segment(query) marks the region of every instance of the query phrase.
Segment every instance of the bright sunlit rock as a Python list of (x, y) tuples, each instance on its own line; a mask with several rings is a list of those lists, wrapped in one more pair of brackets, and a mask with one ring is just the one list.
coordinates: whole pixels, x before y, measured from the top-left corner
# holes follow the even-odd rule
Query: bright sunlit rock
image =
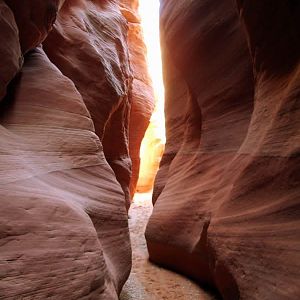
[(140, 172), (137, 190), (141, 192), (149, 191), (153, 187), (154, 178), (158, 168), (160, 159), (164, 150), (165, 138), (164, 102), (164, 91), (162, 70), (161, 54), (159, 32), (159, 0), (140, 0), (139, 12), (141, 17), (145, 43), (147, 47), (147, 57), (149, 73), (152, 79), (156, 103), (156, 107), (151, 119), (150, 124), (142, 144), (140, 153), (141, 161)]
[(160, 47), (159, 28), (159, 7), (160, 5), (159, 0), (140, 0), (139, 11), (141, 18), (141, 24), (143, 29), (144, 35), (144, 40), (147, 47), (147, 56), (149, 72), (152, 79), (156, 100), (156, 109), (152, 117), (152, 121), (156, 123), (160, 127), (160, 131), (157, 133), (164, 142), (165, 140), (165, 135), (164, 112), (164, 89), (162, 71), (161, 51)]

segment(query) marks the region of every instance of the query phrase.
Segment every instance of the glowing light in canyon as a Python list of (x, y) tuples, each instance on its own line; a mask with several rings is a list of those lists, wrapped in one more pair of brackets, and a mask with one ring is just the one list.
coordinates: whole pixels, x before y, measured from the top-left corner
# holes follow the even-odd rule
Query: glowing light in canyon
[(158, 118), (162, 124), (161, 133), (161, 138), (165, 139), (164, 114), (164, 90), (162, 72), (161, 52), (160, 48), (159, 31), (159, 0), (140, 0), (139, 12), (141, 17), (142, 22), (142, 26), (144, 34), (144, 40), (147, 47), (148, 68), (152, 79), (157, 103), (156, 104), (156, 111), (154, 114), (153, 118)]
[(162, 154), (165, 142), (165, 131), (164, 108), (164, 91), (162, 69), (161, 54), (159, 32), (159, 0), (139, 0), (139, 10), (144, 36), (144, 40), (147, 47), (147, 57), (149, 73), (152, 79), (155, 96), (156, 104), (155, 110), (152, 116), (149, 127), (145, 135), (141, 148), (140, 154), (141, 160), (140, 173), (138, 185), (138, 190), (143, 191), (147, 191), (153, 184), (154, 177)]

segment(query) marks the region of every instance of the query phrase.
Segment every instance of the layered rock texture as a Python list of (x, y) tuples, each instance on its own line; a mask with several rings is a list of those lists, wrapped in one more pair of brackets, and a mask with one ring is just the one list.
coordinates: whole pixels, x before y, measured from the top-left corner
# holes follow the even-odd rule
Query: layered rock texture
[(149, 121), (154, 108), (154, 93), (151, 80), (147, 71), (146, 56), (146, 47), (143, 41), (141, 22), (138, 13), (138, 1), (122, 0), (121, 3), (121, 9), (122, 13), (128, 22), (128, 27), (129, 55), (131, 63), (133, 76), (132, 87), (130, 94), (132, 104), (130, 114), (131, 114), (129, 128), (129, 151), (132, 162), (132, 174), (130, 186), (130, 195), (132, 199), (135, 192), (139, 176), (140, 166), (140, 147), (146, 130), (149, 125)]
[[(130, 203), (129, 188), (131, 173), (131, 160), (129, 154), (129, 124), (133, 122), (143, 128), (149, 120), (153, 100), (147, 91), (139, 98), (132, 85), (133, 77), (130, 64), (131, 57), (128, 50), (132, 43), (142, 44), (141, 35), (135, 40), (128, 39), (128, 26), (117, 1), (58, 0), (12, 1), (0, 1), (0, 106), (0, 289), (0, 299), (118, 299), (118, 295), (129, 274), (131, 266), (131, 251), (126, 208)], [(138, 103), (142, 112), (142, 100), (146, 108), (143, 117), (130, 116), (131, 102)], [(142, 71), (147, 73), (144, 62)], [(139, 141), (133, 141), (138, 148)]]
[(1, 71), (0, 76), (0, 102), (6, 94), (6, 88), (8, 84), (14, 77), (17, 73), (21, 67), (22, 63), (22, 58), (19, 40), (18, 35), (18, 29), (14, 20), (14, 16), (12, 12), (9, 8), (4, 1), (0, 1), (0, 17), (1, 39), (2, 45), (0, 48), (0, 57), (1, 55), (0, 67)]
[(300, 176), (300, 115), (299, 111), (300, 95), (300, 6), (298, 1), (240, 1), (224, 0), (220, 1), (196, 0), (189, 1), (161, 0), (161, 26), (166, 94), (166, 107), (167, 141), (165, 153), (157, 176), (153, 198), (154, 209), (146, 230), (146, 237), (151, 260), (155, 262), (186, 274), (201, 282), (216, 288), (224, 299), (300, 299), (300, 217), (299, 212)]

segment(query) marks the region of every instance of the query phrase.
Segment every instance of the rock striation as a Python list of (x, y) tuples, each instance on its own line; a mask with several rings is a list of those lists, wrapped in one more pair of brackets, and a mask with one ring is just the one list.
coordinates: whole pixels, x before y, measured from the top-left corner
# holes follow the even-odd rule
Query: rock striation
[[(128, 227), (129, 186), (131, 178), (131, 160), (129, 154), (129, 124), (134, 121), (137, 128), (141, 125), (140, 136), (151, 112), (152, 100), (151, 92), (143, 94), (141, 98), (134, 97), (133, 80), (130, 51), (131, 44), (140, 41), (128, 38), (128, 23), (123, 16), (118, 1), (55, 0), (39, 1), (28, 1), (0, 0), (0, 102), (0, 204), (0, 299), (117, 299), (121, 289), (129, 275), (131, 264), (131, 251)], [(134, 114), (130, 116), (131, 102), (145, 101), (145, 114), (140, 102), (140, 112), (144, 117), (133, 121)], [(134, 142), (137, 148), (140, 143)]]
[(2, 46), (0, 48), (0, 54), (1, 58), (0, 63), (0, 102), (6, 94), (6, 88), (9, 83), (15, 76), (20, 69), (22, 65), (22, 56), (19, 41), (18, 29), (16, 24), (14, 20), (14, 16), (12, 12), (5, 2), (2, 0), (0, 2), (0, 41)]
[(146, 58), (147, 51), (143, 39), (143, 35), (140, 18), (138, 14), (138, 1), (121, 0), (121, 12), (128, 22), (128, 34), (129, 54), (132, 70), (133, 79), (130, 92), (131, 104), (129, 131), (129, 152), (132, 162), (132, 175), (130, 185), (130, 195), (132, 199), (135, 192), (139, 176), (140, 166), (140, 147), (146, 131), (149, 125), (150, 118), (154, 109), (155, 98), (151, 80), (149, 76)]
[(156, 180), (153, 198), (154, 209), (146, 230), (146, 238), (151, 260), (185, 274), (202, 283), (215, 287), (224, 299), (296, 299), (300, 297), (300, 264), (299, 205), (300, 183), (300, 123), (299, 102), (300, 98), (299, 31), (300, 5), (294, 1), (240, 1), (171, 1), (161, 0), (161, 28), (166, 94), (166, 109), (167, 139), (166, 148)]
[(20, 298), (39, 299), (53, 298), (58, 299), (90, 299), (97, 296), (106, 299), (118, 299), (117, 294), (130, 271), (130, 245), (123, 191), (115, 178), (113, 171), (106, 162), (100, 141), (94, 131), (94, 125), (81, 97), (71, 80), (65, 77), (49, 60), (42, 49), (35, 49), (26, 57), (20, 81), (17, 86), (13, 105), (7, 109), (1, 119), (1, 157), (0, 197), (2, 208), (0, 214), (1, 241), (1, 264), (0, 299), (16, 299)]
[(131, 173), (131, 164), (128, 149), (128, 139), (130, 103), (128, 97), (131, 78), (126, 36), (127, 32), (127, 25), (119, 10), (118, 5), (114, 2), (102, 4), (96, 2), (81, 0), (83, 1), (67, 1), (60, 11), (54, 27), (44, 44), (45, 51), (50, 59), (67, 77), (71, 79), (82, 96), (85, 104), (90, 112), (95, 128), (96, 133), (102, 142), (106, 159), (114, 171), (125, 193), (127, 206), (129, 202), (129, 185)]

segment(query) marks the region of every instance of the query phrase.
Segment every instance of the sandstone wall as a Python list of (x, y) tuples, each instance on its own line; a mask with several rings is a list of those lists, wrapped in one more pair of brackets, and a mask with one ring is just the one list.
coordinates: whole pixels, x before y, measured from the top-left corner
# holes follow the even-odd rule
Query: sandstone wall
[(0, 102), (6, 94), (6, 88), (8, 84), (14, 77), (17, 73), (21, 67), (22, 63), (22, 58), (19, 40), (18, 33), (18, 29), (14, 20), (14, 16), (12, 12), (3, 0), (0, 3), (0, 11), (1, 19), (0, 17), (1, 39), (2, 45), (0, 49), (0, 57), (1, 55), (0, 67), (1, 71), (0, 76)]
[[(151, 110), (152, 97), (146, 93), (138, 101), (133, 98), (131, 57), (128, 50), (137, 40), (128, 39), (128, 24), (122, 14), (119, 1), (53, 0), (43, 1), (39, 0), (29, 1), (0, 0), (0, 97), (1, 101), (0, 118), (0, 299), (118, 299), (118, 295), (129, 274), (131, 266), (131, 252), (126, 209), (130, 205), (129, 186), (131, 174), (131, 161), (129, 155), (129, 123), (134, 121), (141, 134)], [(141, 112), (144, 117), (133, 121), (134, 113), (130, 119), (131, 102), (145, 102), (145, 113)]]
[(146, 237), (151, 260), (190, 276), (203, 283), (217, 288), (224, 299), (296, 299), (300, 297), (299, 248), (299, 216), (300, 173), (299, 166), (300, 127), (299, 102), (300, 95), (299, 64), (299, 28), (300, 6), (294, 1), (205, 1), (183, 1), (161, 0), (161, 26), (166, 92), (167, 145), (156, 180), (154, 195), (154, 209), (146, 230)]
[(128, 22), (128, 31), (129, 53), (133, 77), (131, 90), (130, 92), (131, 104), (129, 131), (129, 151), (132, 162), (132, 175), (130, 185), (130, 194), (132, 199), (135, 192), (139, 176), (140, 166), (140, 147), (152, 113), (154, 109), (154, 93), (151, 80), (148, 73), (148, 69), (146, 59), (147, 50), (143, 40), (143, 35), (140, 18), (138, 14), (138, 1), (121, 0), (121, 9), (122, 13)]

